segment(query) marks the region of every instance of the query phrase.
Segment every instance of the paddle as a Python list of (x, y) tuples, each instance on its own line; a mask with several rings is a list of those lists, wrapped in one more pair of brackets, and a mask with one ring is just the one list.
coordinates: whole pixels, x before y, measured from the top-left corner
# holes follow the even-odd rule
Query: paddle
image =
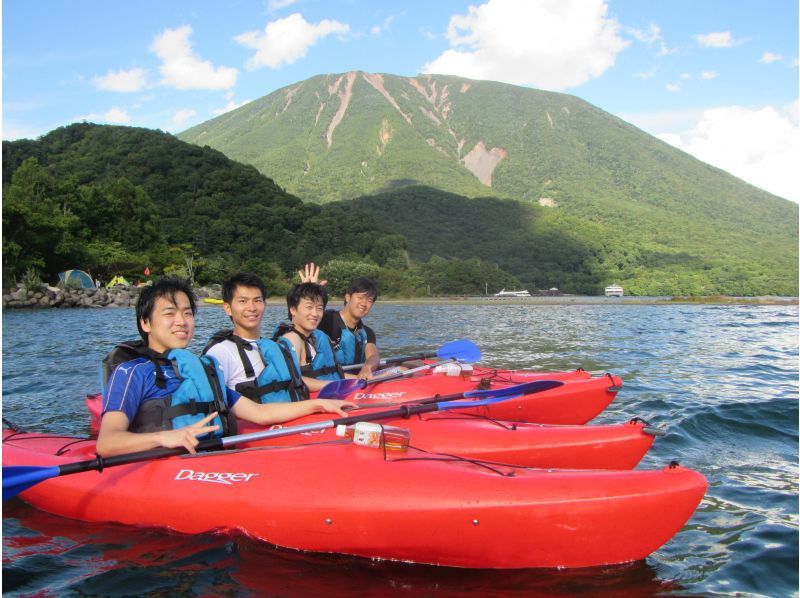
[[(466, 339), (447, 342), (434, 352), (422, 352), (412, 355), (382, 359), (378, 362), (380, 366), (389, 365), (412, 360), (422, 360), (437, 357), (444, 360), (451, 359), (456, 359), (460, 361), (471, 363), (480, 361), (481, 357), (480, 349), (472, 342)], [(344, 366), (342, 370), (349, 371), (359, 369), (365, 364), (361, 363)]]
[(365, 380), (352, 378), (332, 381), (325, 385), (318, 393), (318, 398), (328, 398), (341, 399), (347, 396), (351, 393), (371, 385), (412, 376), (417, 373), (434, 368), (445, 363), (456, 362), (457, 358), (451, 358), (395, 373)]
[[(394, 409), (281, 428), (201, 441), (195, 449), (199, 451), (214, 451), (247, 442), (333, 428), (339, 425), (349, 425), (357, 422), (408, 416), (415, 414), (442, 410), (472, 408), (499, 402), (562, 384), (557, 381), (534, 381), (504, 388), (479, 391), (470, 391), (453, 396), (480, 400), (472, 401), (443, 401), (399, 407)], [(11, 498), (42, 481), (64, 475), (96, 470), (101, 471), (106, 468), (184, 454), (187, 450), (183, 447), (155, 449), (105, 458), (94, 459), (55, 466), (3, 466), (3, 500)]]

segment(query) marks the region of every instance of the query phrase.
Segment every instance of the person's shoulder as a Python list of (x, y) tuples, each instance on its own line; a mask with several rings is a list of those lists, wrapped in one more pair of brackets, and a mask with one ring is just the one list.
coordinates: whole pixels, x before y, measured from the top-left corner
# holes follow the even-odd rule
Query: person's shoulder
[(323, 330), (322, 331), (319, 327), (315, 330), (315, 334), (325, 339), (330, 340), (330, 336)]
[(334, 324), (339, 316), (338, 310), (328, 308), (324, 311), (320, 322), (320, 326), (324, 325), (322, 324), (329, 325)]
[(229, 338), (225, 338), (227, 339), (220, 340), (216, 342), (205, 350), (203, 354), (207, 354), (216, 356), (228, 353), (236, 349), (236, 345), (234, 341)]
[(116, 365), (111, 373), (108, 383), (109, 387), (115, 386), (115, 382), (119, 383), (121, 379), (126, 381), (135, 378), (141, 378), (153, 372), (155, 368), (155, 363), (150, 359), (143, 356), (139, 356)]

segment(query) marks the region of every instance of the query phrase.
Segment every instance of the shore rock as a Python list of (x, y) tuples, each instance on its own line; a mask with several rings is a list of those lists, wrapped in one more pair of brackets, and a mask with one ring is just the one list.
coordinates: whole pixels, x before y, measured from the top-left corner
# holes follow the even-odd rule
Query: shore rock
[(120, 286), (111, 288), (89, 289), (63, 288), (44, 285), (39, 289), (33, 290), (17, 287), (2, 290), (2, 308), (64, 308), (75, 307), (84, 308), (117, 307), (134, 307), (140, 290), (136, 287), (124, 287)]

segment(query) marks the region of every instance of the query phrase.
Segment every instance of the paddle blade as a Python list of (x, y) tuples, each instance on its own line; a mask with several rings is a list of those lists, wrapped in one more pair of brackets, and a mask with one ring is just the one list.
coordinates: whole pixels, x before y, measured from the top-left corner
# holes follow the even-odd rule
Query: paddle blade
[(343, 399), (353, 392), (364, 388), (367, 384), (363, 379), (349, 379), (338, 380), (327, 383), (318, 393), (317, 397), (322, 399), (326, 398), (331, 399)]
[(3, 501), (12, 498), (32, 486), (42, 481), (59, 476), (59, 466), (46, 467), (28, 466), (4, 466), (2, 473)]
[(472, 363), (480, 361), (481, 357), (481, 351), (474, 343), (466, 339), (449, 342), (441, 346), (436, 355), (441, 359), (455, 359), (462, 362)]
[(464, 398), (477, 399), (484, 399), (507, 398), (536, 393), (552, 389), (563, 385), (564, 381), (552, 380), (537, 380), (511, 386), (494, 389), (469, 391), (464, 393)]
[(462, 397), (476, 400), (464, 401), (462, 400), (437, 403), (440, 410), (471, 408), (487, 405), (555, 388), (563, 385), (564, 381), (550, 380), (540, 380), (497, 389), (493, 389), (478, 391), (467, 391)]

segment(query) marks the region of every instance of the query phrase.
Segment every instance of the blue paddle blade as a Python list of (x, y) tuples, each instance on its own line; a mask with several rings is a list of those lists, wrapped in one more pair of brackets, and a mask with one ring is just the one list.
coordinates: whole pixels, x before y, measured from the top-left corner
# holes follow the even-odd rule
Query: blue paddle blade
[(449, 342), (443, 345), (436, 353), (440, 359), (455, 359), (462, 362), (471, 363), (480, 361), (481, 357), (481, 351), (474, 343), (466, 339)]
[(478, 391), (467, 391), (462, 397), (472, 399), (480, 399), (467, 401), (462, 400), (445, 402), (439, 402), (438, 405), (439, 410), (443, 410), (465, 408), (472, 408), (491, 404), (515, 398), (526, 395), (544, 391), (564, 385), (564, 382), (555, 380), (541, 380), (515, 385), (503, 388)]
[(485, 399), (508, 398), (540, 392), (564, 385), (564, 381), (552, 380), (537, 380), (496, 389), (468, 391), (463, 394), (464, 398), (475, 399)]
[(365, 380), (351, 378), (351, 379), (338, 380), (330, 382), (323, 387), (319, 392), (317, 398), (342, 399), (351, 393), (364, 388), (366, 384)]
[(11, 498), (30, 487), (42, 481), (59, 476), (59, 466), (46, 467), (28, 466), (4, 466), (2, 473), (3, 501)]

